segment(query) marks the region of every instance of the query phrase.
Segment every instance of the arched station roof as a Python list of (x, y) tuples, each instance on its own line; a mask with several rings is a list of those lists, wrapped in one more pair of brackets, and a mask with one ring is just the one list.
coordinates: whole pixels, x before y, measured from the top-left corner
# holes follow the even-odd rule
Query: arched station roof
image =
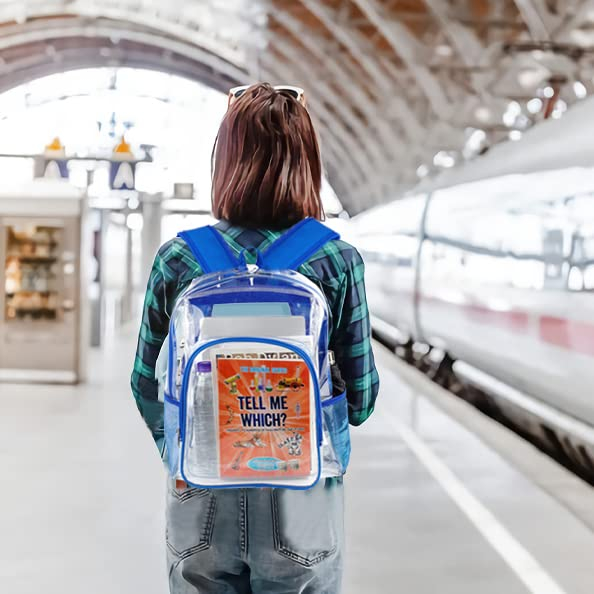
[(49, 73), (90, 66), (136, 66), (180, 74), (225, 91), (234, 84), (260, 80), (298, 84), (307, 88), (312, 112), (318, 122), (329, 178), (348, 212), (354, 213), (394, 197), (434, 169), (453, 164), (522, 131), (552, 112), (550, 100), (567, 107), (594, 88), (594, 0), (185, 0), (179, 3), (162, 0), (0, 0), (0, 91)]

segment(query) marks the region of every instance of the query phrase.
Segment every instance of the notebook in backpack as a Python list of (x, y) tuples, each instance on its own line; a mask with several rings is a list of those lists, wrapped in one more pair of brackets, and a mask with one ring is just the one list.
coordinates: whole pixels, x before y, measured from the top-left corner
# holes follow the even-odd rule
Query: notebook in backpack
[(305, 219), (282, 235), (263, 253), (258, 252), (256, 265), (246, 264), (245, 253), (235, 254), (219, 232), (211, 226), (180, 233), (205, 273), (193, 281), (177, 301), (172, 314), (169, 335), (169, 354), (165, 395), (165, 434), (170, 473), (194, 486), (211, 488), (252, 487), (282, 487), (306, 489), (315, 485), (321, 476), (339, 476), (346, 470), (350, 449), (346, 395), (332, 396), (328, 344), (328, 306), (322, 290), (296, 270), (328, 242), (340, 236), (314, 219)]

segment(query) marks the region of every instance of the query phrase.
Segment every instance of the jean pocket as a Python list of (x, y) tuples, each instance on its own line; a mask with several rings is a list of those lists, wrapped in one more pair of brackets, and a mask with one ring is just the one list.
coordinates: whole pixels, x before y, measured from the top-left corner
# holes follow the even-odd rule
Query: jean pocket
[(275, 549), (279, 554), (305, 567), (313, 567), (335, 553), (341, 538), (340, 528), (343, 518), (342, 490), (335, 485), (327, 489), (324, 479), (309, 490), (275, 489), (271, 490)]
[(207, 550), (211, 545), (216, 509), (216, 497), (213, 491), (206, 489), (191, 488), (179, 489), (175, 487), (174, 481), (170, 479), (167, 499), (166, 520), (166, 540), (168, 548), (179, 558), (184, 558), (200, 551)]
[(322, 402), (324, 440), (322, 449), (323, 471), (326, 476), (342, 475), (346, 470), (349, 462), (351, 449), (348, 415), (348, 405), (345, 392), (337, 396)]

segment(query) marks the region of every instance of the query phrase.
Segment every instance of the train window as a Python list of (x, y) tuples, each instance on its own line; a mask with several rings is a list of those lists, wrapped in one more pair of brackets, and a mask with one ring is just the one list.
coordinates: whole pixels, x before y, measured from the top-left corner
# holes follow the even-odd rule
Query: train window
[(426, 197), (425, 195), (414, 196), (402, 198), (386, 205), (374, 208), (351, 219), (355, 234), (364, 235), (382, 233), (391, 233), (418, 234), (423, 214)]
[(591, 291), (594, 290), (594, 264), (590, 264), (584, 269), (583, 276), (583, 290)]
[(584, 273), (579, 267), (573, 266), (570, 270), (568, 277), (568, 290), (576, 292), (583, 291), (585, 288), (586, 280), (584, 277)]

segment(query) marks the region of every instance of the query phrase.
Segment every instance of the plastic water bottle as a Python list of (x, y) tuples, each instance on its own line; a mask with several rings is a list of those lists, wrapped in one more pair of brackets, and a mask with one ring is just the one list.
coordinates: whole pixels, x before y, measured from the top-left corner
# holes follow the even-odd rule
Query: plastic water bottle
[(197, 365), (197, 379), (193, 405), (193, 436), (192, 443), (196, 465), (197, 474), (209, 477), (218, 476), (217, 461), (216, 427), (211, 363), (207, 361), (200, 361)]

